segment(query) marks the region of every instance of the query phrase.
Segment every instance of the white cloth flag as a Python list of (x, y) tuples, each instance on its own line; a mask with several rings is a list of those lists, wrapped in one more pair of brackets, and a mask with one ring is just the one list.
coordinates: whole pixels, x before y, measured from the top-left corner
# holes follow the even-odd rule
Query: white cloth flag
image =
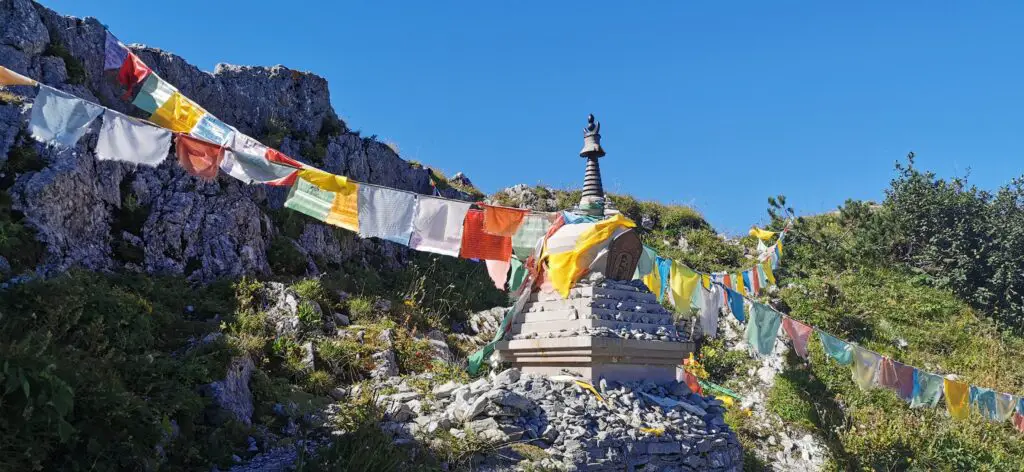
[(147, 124), (112, 110), (107, 110), (104, 114), (99, 132), (95, 153), (98, 160), (111, 160), (129, 162), (150, 166), (157, 166), (167, 158), (172, 138), (172, 133), (165, 129)]
[(263, 155), (254, 155), (239, 151), (226, 150), (220, 166), (221, 170), (235, 178), (248, 184), (257, 183), (276, 185), (290, 185), (288, 178), (298, 170), (293, 168), (268, 161)]
[(704, 290), (703, 303), (700, 314), (700, 323), (704, 337), (713, 338), (717, 335), (718, 324), (720, 311), (723, 305), (723, 290), (718, 284), (712, 284), (711, 289), (706, 291), (702, 286), (698, 286), (697, 290)]
[(470, 208), (470, 203), (451, 201), (424, 196), (420, 196), (413, 221), (413, 230), (409, 246), (413, 249), (457, 257), (460, 251), (463, 232), (463, 222)]
[(67, 93), (47, 86), (41, 85), (32, 107), (29, 129), (33, 137), (43, 143), (50, 143), (67, 147), (74, 147), (83, 134), (87, 131), (90, 123), (104, 111), (103, 107), (86, 101)]
[(359, 233), (362, 238), (375, 237), (404, 245), (408, 245), (411, 239), (413, 219), (415, 215), (417, 204), (417, 198), (416, 194), (368, 185), (360, 185), (357, 194), (358, 205)]

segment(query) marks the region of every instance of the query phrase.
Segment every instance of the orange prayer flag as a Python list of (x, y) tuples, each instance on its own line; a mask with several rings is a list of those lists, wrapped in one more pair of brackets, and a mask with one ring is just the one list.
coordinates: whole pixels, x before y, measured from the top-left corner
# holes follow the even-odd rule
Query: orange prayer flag
[(473, 259), (508, 261), (511, 257), (512, 250), (511, 237), (487, 234), (484, 230), (484, 212), (479, 210), (470, 210), (464, 220), (462, 242), (460, 253), (460, 258)]
[(33, 86), (37, 84), (37, 82), (31, 79), (4, 67), (0, 66), (0, 85), (6, 86), (15, 85), (20, 85)]
[(512, 237), (515, 233), (530, 210), (489, 205), (485, 204), (479, 204), (483, 209), (484, 216), (483, 225), (483, 229), (486, 233), (497, 236), (505, 236)]
[(215, 179), (224, 156), (224, 148), (220, 146), (181, 134), (177, 134), (175, 141), (175, 148), (179, 163), (188, 173), (207, 180)]

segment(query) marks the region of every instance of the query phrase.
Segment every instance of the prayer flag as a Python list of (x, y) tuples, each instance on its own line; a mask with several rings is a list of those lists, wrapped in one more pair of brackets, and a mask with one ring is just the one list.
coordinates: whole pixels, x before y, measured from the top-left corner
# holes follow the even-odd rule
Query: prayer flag
[(705, 337), (714, 338), (717, 334), (719, 317), (722, 306), (722, 288), (718, 285), (713, 285), (709, 291), (703, 287), (699, 287), (697, 290), (704, 292), (703, 301), (703, 306), (701, 307), (700, 320), (702, 331)]
[(1017, 402), (1017, 397), (1009, 394), (997, 392), (995, 395), (995, 407), (993, 420), (999, 422), (1004, 422), (1010, 419), (1013, 415)]
[[(359, 206), (358, 191), (361, 186), (354, 182), (345, 179), (345, 184), (337, 186), (336, 194), (330, 210), (325, 221), (329, 224), (335, 225), (350, 231), (359, 232)], [(341, 181), (335, 180), (335, 184)]]
[(510, 260), (511, 266), (511, 270), (509, 280), (509, 291), (514, 292), (518, 291), (522, 284), (527, 273), (526, 267), (524, 263), (520, 261), (517, 257), (513, 256)]
[(586, 260), (586, 256), (591, 255), (593, 249), (610, 240), (616, 230), (635, 227), (635, 223), (621, 214), (617, 214), (610, 218), (594, 223), (577, 237), (574, 249), (548, 255), (549, 275), (552, 286), (564, 297), (568, 297), (569, 292), (573, 284), (587, 271), (592, 260)]
[(825, 353), (841, 365), (848, 365), (853, 362), (852, 355), (852, 349), (851, 345), (844, 341), (834, 337), (822, 331), (818, 330), (818, 335)]
[[(269, 161), (271, 161), (267, 156), (269, 148), (261, 143), (257, 140), (234, 129), (232, 136), (232, 140), (229, 146), (232, 150), (244, 153), (249, 155), (258, 156)], [(291, 166), (297, 169), (302, 166)]]
[(0, 66), (0, 85), (5, 86), (20, 85), (33, 86), (38, 85), (36, 81), (24, 76), (4, 67)]
[(776, 281), (770, 263), (762, 262), (760, 264), (763, 273), (764, 273), (765, 277), (769, 284), (774, 285), (776, 284)]
[(156, 166), (162, 163), (168, 156), (172, 139), (172, 133), (168, 130), (151, 125), (109, 109), (103, 115), (102, 121), (95, 150), (97, 160), (111, 160), (128, 162), (150, 166)]
[(544, 237), (551, 225), (551, 215), (533, 214), (528, 214), (524, 218), (520, 226), (512, 237), (513, 250), (516, 256), (522, 260), (526, 260), (532, 255), (537, 244)]
[(746, 333), (746, 340), (759, 355), (770, 355), (773, 350), (775, 342), (781, 322), (781, 315), (770, 307), (754, 301), (751, 308), (750, 320), (747, 324)]
[(369, 185), (360, 185), (358, 190), (359, 226), (360, 237), (375, 237), (408, 246), (412, 233), (412, 225), (417, 203), (417, 196), (413, 193)]
[(911, 408), (932, 407), (936, 406), (943, 393), (944, 379), (937, 375), (915, 369), (915, 382), (911, 402)]
[(104, 70), (112, 70), (121, 68), (128, 56), (129, 50), (121, 43), (108, 31), (106, 31), (105, 40)]
[(967, 419), (969, 416), (969, 393), (970, 389), (968, 384), (948, 379), (943, 379), (944, 385), (944, 393), (946, 398), (947, 410), (952, 417), (958, 419)]
[(128, 52), (123, 62), (120, 66), (117, 79), (120, 84), (125, 87), (126, 91), (122, 98), (126, 100), (130, 99), (135, 88), (152, 72), (148, 66), (144, 63), (133, 52)]
[(869, 390), (873, 385), (880, 366), (881, 356), (873, 352), (857, 346), (853, 346), (854, 350), (853, 355), (853, 365), (852, 372), (855, 383), (863, 390)]
[(103, 112), (103, 108), (62, 91), (43, 85), (41, 85), (32, 107), (29, 124), (29, 130), (32, 136), (41, 142), (67, 147), (74, 147), (83, 134), (87, 131), (91, 122)]
[(914, 368), (883, 356), (878, 376), (878, 384), (895, 392), (902, 399), (906, 401), (910, 401), (914, 391), (915, 383)]
[(518, 230), (529, 210), (490, 205), (481, 203), (477, 205), (483, 209), (483, 231), (491, 235), (508, 237), (512, 237)]
[(671, 267), (670, 280), (670, 286), (672, 293), (674, 304), (677, 312), (684, 312), (688, 307), (686, 304), (691, 298), (693, 292), (698, 285), (699, 277), (692, 269), (674, 260)]
[(170, 100), (177, 90), (174, 86), (165, 81), (156, 74), (149, 74), (143, 83), (141, 88), (132, 103), (137, 107), (151, 114), (155, 113), (159, 109)]
[(191, 132), (192, 135), (210, 142), (221, 145), (225, 145), (233, 140), (232, 135), (234, 131), (227, 125), (209, 113), (205, 113), (199, 120)]
[(311, 168), (307, 168), (299, 170), (299, 177), (306, 180), (324, 190), (339, 193), (351, 193), (355, 191), (356, 187), (351, 183), (347, 177), (337, 175)]
[[(1002, 395), (990, 389), (980, 387), (970, 386), (970, 404), (975, 408), (979, 415), (991, 421), (1005, 421), (1007, 418), (1000, 419), (1000, 412), (997, 406), (997, 396)], [(1012, 405), (1012, 396), (1009, 401)]]
[(492, 341), (476, 352), (471, 355), (467, 360), (468, 366), (468, 372), (472, 375), (476, 375), (480, 367), (493, 352), (496, 344), (505, 336), (506, 332), (511, 331), (512, 321), (523, 309), (529, 299), (532, 292), (530, 289), (531, 281), (527, 280), (523, 289), (513, 307), (507, 310), (501, 324), (497, 330)]
[(202, 141), (180, 133), (175, 140), (175, 147), (179, 163), (188, 173), (206, 180), (211, 180), (216, 178), (220, 164), (224, 155), (224, 147)]
[(669, 290), (670, 285), (669, 283), (671, 274), (672, 260), (658, 256), (656, 258), (656, 263), (660, 279), (660, 282), (658, 296), (658, 301), (663, 303), (666, 294)]
[(754, 294), (757, 295), (761, 293), (760, 276), (757, 269), (757, 264), (748, 272), (751, 273), (750, 277), (752, 284)]
[(508, 279), (508, 275), (511, 265), (511, 261), (488, 260), (484, 260), (489, 275), (498, 290), (505, 290), (505, 285)]
[(221, 163), (221, 170), (239, 180), (248, 184), (257, 183), (273, 186), (292, 186), (298, 174), (297, 169), (268, 161), (262, 154), (250, 154), (245, 152), (233, 150), (226, 150), (224, 158)]
[(413, 222), (413, 231), (410, 243), (410, 247), (414, 249), (457, 257), (461, 246), (463, 231), (463, 222), (470, 208), (471, 204), (467, 202), (457, 202), (420, 195)]
[(794, 350), (798, 356), (804, 359), (808, 359), (808, 346), (809, 338), (813, 330), (812, 327), (793, 319), (789, 317), (783, 317), (782, 324), (783, 329), (792, 341)]
[(325, 191), (303, 179), (296, 179), (284, 204), (285, 207), (307, 215), (321, 221), (325, 222), (333, 204), (336, 194), (332, 192)]
[(511, 237), (488, 234), (484, 229), (485, 212), (478, 210), (470, 210), (465, 217), (460, 255), (461, 258), (504, 261), (508, 261), (512, 254)]
[(1015, 429), (1019, 432), (1024, 433), (1024, 398), (1018, 399), (1016, 411), (1013, 416), (1012, 422)]
[(305, 168), (306, 166), (300, 162), (292, 158), (273, 148), (267, 148), (265, 157), (270, 161), (290, 166), (301, 169)]
[(179, 133), (188, 133), (193, 129), (200, 118), (205, 112), (199, 106), (177, 91), (175, 91), (168, 100), (157, 109), (150, 118), (153, 123)]
[(758, 228), (755, 226), (749, 230), (749, 234), (763, 241), (767, 241), (774, 237), (776, 233), (762, 229)]
[(744, 309), (744, 299), (739, 293), (727, 288), (728, 298), (731, 312), (736, 319), (741, 322), (745, 320)]
[(741, 294), (745, 296), (749, 296), (750, 294), (747, 289), (752, 287), (750, 280), (748, 271), (743, 271), (736, 277), (737, 287), (737, 291)]
[(653, 249), (646, 246), (642, 246), (642, 251), (638, 261), (637, 268), (636, 270), (640, 278), (642, 278), (653, 271), (656, 263), (657, 254)]
[(661, 298), (662, 294), (661, 281), (661, 277), (657, 262), (655, 262), (650, 273), (642, 277), (642, 280), (645, 285), (656, 297)]

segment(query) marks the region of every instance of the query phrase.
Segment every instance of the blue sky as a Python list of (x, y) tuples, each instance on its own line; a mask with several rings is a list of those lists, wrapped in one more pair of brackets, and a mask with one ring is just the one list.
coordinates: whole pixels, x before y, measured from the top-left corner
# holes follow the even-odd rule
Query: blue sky
[(333, 105), (350, 127), (397, 144), (402, 155), (453, 173), (462, 170), (487, 193), (518, 183), (581, 187), (584, 163), (578, 156), (586, 114), (593, 112), (602, 123), (603, 145), (609, 154), (601, 161), (606, 190), (659, 201), (694, 205), (717, 229), (734, 233), (765, 220), (766, 197), (782, 192), (802, 215), (831, 210), (848, 198), (881, 199), (896, 162), (913, 149), (920, 165), (944, 176), (966, 175), (979, 186), (993, 189), (1020, 175), (1024, 142), (1024, 2), (760, 2), (444, 2), (300, 2), (180, 0), (160, 5), (125, 1), (42, 0), (45, 5), (67, 15), (98, 17), (121, 39), (167, 49), (208, 71), (218, 63), (286, 66), (319, 74), (329, 81)]

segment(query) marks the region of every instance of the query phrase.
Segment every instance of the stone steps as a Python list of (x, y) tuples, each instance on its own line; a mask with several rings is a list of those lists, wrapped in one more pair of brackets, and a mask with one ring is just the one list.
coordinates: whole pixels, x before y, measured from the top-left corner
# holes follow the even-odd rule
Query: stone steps
[[(570, 290), (569, 299), (586, 298), (612, 298), (618, 300), (630, 300), (648, 303), (657, 304), (657, 297), (653, 294), (646, 291), (640, 292), (601, 287), (587, 286), (582, 287), (577, 287)], [(531, 295), (530, 302), (544, 301), (565, 300), (558, 292), (539, 292)]]
[[(543, 301), (536, 301), (528, 303), (524, 309), (525, 312), (532, 312), (565, 310), (571, 308), (575, 308), (580, 311), (592, 308), (602, 308), (595, 305), (607, 304), (615, 308), (619, 303), (623, 303), (624, 311), (643, 313), (665, 314), (669, 311), (659, 304), (640, 301), (622, 301), (614, 299), (598, 298), (578, 298), (576, 299), (562, 299)], [(642, 309), (638, 311), (632, 309), (638, 306)]]

